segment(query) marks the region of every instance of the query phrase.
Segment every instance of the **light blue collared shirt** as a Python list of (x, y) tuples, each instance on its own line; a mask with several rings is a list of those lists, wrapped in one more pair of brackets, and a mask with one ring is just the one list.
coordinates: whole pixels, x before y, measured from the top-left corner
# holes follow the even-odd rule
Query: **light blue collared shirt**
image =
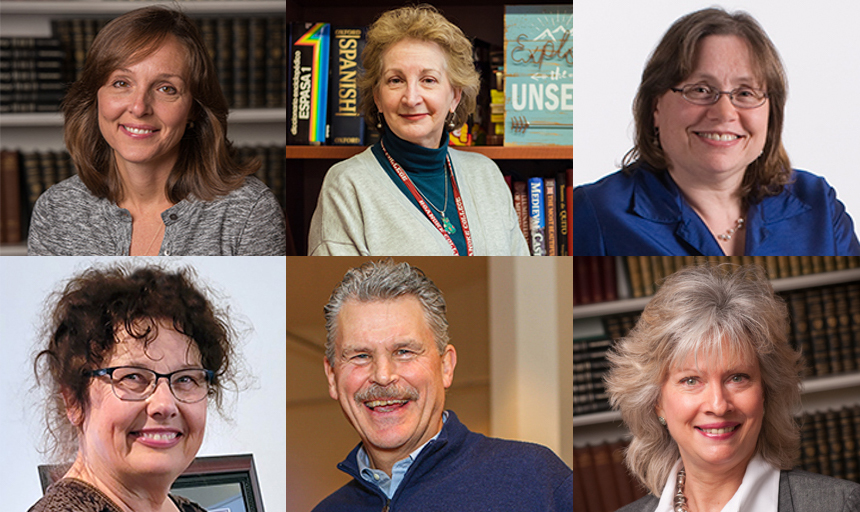
[[(407, 472), (421, 451), (431, 442), (437, 439), (442, 429), (432, 438), (409, 454), (409, 456), (395, 463), (392, 468), (392, 474), (390, 478), (384, 471), (371, 468), (369, 457), (362, 445), (357, 452), (357, 460), (359, 471), (363, 479), (378, 486), (389, 499), (392, 498)], [(446, 410), (443, 414), (443, 425), (447, 420), (448, 414)]]

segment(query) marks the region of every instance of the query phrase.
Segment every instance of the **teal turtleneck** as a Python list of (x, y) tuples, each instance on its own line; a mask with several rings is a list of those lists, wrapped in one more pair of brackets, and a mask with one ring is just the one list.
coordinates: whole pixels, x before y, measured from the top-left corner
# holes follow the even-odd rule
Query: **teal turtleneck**
[[(456, 230), (454, 234), (449, 234), (460, 255), (468, 255), (465, 238), (458, 214), (450, 181), (445, 172), (448, 149), (448, 132), (443, 131), (440, 147), (435, 149), (427, 148), (404, 140), (395, 135), (391, 130), (386, 128), (381, 139), (390, 155), (404, 170), (425, 198), (441, 210), (445, 204), (445, 188), (447, 182), (448, 198), (445, 214)], [(391, 166), (382, 150), (380, 141), (372, 146), (372, 152), (389, 177), (413, 205), (424, 215), (418, 202)], [(430, 205), (431, 210), (441, 224), (442, 220), (438, 212)]]

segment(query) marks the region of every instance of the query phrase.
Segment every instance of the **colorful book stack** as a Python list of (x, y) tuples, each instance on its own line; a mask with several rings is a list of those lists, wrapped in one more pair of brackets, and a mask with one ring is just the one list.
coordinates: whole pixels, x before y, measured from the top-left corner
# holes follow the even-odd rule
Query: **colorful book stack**
[(514, 206), (518, 216), (521, 230), (528, 244), (532, 255), (564, 256), (569, 254), (572, 242), (568, 237), (568, 213), (572, 206), (568, 199), (572, 192), (572, 168), (564, 172), (559, 172), (553, 177), (532, 177), (528, 181), (512, 180), (510, 183)]
[(56, 112), (64, 95), (66, 86), (64, 69), (65, 53), (59, 40), (54, 38), (5, 37), (0, 39), (0, 113), (22, 112)]
[[(28, 151), (24, 152), (3, 150), (0, 154), (0, 231), (0, 243), (20, 243), (26, 241), (30, 216), (34, 205), (39, 196), (51, 186), (71, 176), (75, 171), (68, 154), (64, 151)], [(273, 146), (237, 147), (240, 160), (251, 158), (259, 158), (263, 165), (256, 176), (270, 187), (284, 209), (286, 200), (286, 160), (284, 159), (283, 146)]]

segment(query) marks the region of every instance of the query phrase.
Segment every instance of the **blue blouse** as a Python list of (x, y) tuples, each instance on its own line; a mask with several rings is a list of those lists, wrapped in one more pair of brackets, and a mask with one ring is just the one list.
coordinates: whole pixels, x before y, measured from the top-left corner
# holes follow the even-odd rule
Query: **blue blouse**
[[(639, 166), (630, 174), (618, 171), (594, 183), (578, 187), (573, 191), (572, 215), (568, 225), (573, 241), (573, 255), (724, 255), (722, 249), (703, 221), (684, 199), (677, 186), (666, 171), (652, 172)], [(770, 196), (749, 206), (744, 227), (746, 255), (860, 255), (860, 244), (854, 230), (853, 223), (844, 206), (836, 197), (836, 192), (823, 178), (801, 170), (794, 170), (791, 183), (777, 196)]]

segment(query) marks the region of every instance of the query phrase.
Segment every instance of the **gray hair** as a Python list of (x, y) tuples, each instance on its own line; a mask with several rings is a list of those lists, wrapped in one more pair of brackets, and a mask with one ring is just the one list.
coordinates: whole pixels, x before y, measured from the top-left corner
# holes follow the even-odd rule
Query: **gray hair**
[(803, 366), (799, 354), (788, 344), (788, 310), (783, 300), (775, 294), (761, 267), (723, 264), (689, 267), (669, 276), (645, 308), (637, 324), (626, 337), (618, 341), (608, 356), (611, 368), (605, 380), (612, 406), (619, 410), (633, 437), (625, 458), (627, 466), (655, 496), (659, 496), (674, 464), (680, 455), (678, 446), (669, 433), (658, 421), (655, 408), (668, 372), (689, 356), (719, 357), (725, 349), (730, 357), (757, 358), (761, 372), (764, 400), (763, 424), (757, 440), (756, 451), (769, 463), (781, 469), (791, 469), (799, 456), (799, 428), (793, 417), (800, 405), (800, 383)]
[(370, 302), (391, 300), (405, 296), (413, 296), (420, 302), (428, 325), (433, 333), (439, 353), (443, 353), (449, 341), (446, 313), (446, 303), (440, 290), (421, 270), (405, 262), (397, 263), (390, 259), (368, 262), (347, 272), (342, 281), (334, 290), (324, 308), (327, 336), (325, 348), (326, 357), (330, 364), (334, 364), (335, 352), (335, 343), (338, 327), (338, 316), (343, 305), (349, 301)]

